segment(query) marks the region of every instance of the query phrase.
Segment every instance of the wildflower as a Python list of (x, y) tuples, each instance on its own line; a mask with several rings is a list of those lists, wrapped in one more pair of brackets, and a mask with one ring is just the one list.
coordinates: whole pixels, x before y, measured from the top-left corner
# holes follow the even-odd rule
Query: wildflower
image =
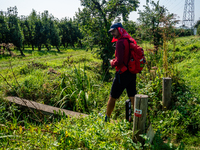
[(20, 135), (22, 132), (22, 126), (20, 124), (19, 131)]
[(30, 130), (30, 132), (33, 133), (34, 129), (31, 125)]
[(67, 130), (65, 133), (65, 137), (68, 137), (69, 136)]
[(47, 131), (49, 131), (49, 127), (50, 126), (46, 125)]

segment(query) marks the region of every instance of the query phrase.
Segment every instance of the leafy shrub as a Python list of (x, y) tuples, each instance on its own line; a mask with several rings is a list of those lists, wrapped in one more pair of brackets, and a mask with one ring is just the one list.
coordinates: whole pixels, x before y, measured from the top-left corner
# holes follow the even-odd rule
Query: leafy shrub
[(197, 34), (200, 35), (200, 24), (197, 29)]
[(33, 62), (28, 62), (28, 63), (20, 67), (19, 73), (20, 73), (21, 75), (26, 74), (24, 75), (29, 74), (33, 71), (37, 69), (45, 69), (49, 67), (39, 62), (35, 62), (31, 61)]
[(85, 69), (81, 69), (79, 65), (79, 67), (78, 70), (75, 66), (71, 71), (66, 72), (66, 74), (62, 74), (62, 78), (60, 86), (61, 90), (60, 94), (59, 99), (57, 102), (57, 105), (58, 103), (60, 107), (66, 108), (67, 105), (67, 109), (73, 110), (81, 112), (88, 112), (93, 109), (91, 108), (96, 108), (98, 104), (97, 100), (98, 100), (96, 96), (98, 95), (100, 85), (96, 84), (93, 80), (87, 77)]

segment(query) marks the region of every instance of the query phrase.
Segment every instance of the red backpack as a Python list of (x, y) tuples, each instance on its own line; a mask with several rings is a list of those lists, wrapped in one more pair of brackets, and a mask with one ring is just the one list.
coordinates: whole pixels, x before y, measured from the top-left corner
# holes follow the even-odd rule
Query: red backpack
[(135, 45), (132, 41), (128, 40), (129, 42), (129, 47), (130, 45), (129, 52), (129, 56), (128, 67), (127, 67), (130, 72), (134, 74), (139, 73), (141, 72), (146, 62), (146, 59), (144, 55), (144, 51), (141, 47), (136, 44)]

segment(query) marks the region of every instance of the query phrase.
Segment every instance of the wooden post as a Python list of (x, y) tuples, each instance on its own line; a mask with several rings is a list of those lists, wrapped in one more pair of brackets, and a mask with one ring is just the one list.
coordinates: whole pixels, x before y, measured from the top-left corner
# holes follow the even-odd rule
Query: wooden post
[(144, 143), (144, 139), (140, 136), (138, 135), (143, 134), (145, 134), (145, 128), (146, 118), (148, 102), (148, 97), (147, 95), (143, 95), (137, 94), (136, 96), (135, 94), (134, 108), (134, 112), (133, 129), (133, 140), (134, 142), (138, 141), (142, 143)]
[(163, 78), (163, 82), (162, 87), (163, 91), (162, 92), (162, 100), (163, 108), (162, 106), (163, 110), (169, 109), (169, 108), (171, 104), (171, 81), (172, 83), (171, 78), (165, 77), (167, 78)]

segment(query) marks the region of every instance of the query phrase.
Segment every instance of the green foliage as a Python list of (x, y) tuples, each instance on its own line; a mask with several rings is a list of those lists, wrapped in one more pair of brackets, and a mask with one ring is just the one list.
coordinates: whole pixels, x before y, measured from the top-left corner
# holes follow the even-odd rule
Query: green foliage
[[(141, 74), (137, 74), (137, 86), (138, 94), (145, 94), (149, 96), (148, 101), (148, 110), (146, 128), (151, 123), (156, 133), (152, 146), (146, 142), (143, 148), (140, 143), (132, 143), (132, 123), (124, 122), (125, 114), (125, 100), (128, 98), (125, 91), (117, 102), (111, 118), (111, 123), (105, 123), (103, 118), (97, 115), (100, 111), (104, 115), (112, 82), (102, 82), (104, 78), (100, 73), (100, 65), (103, 62), (89, 51), (81, 50), (62, 50), (61, 53), (53, 52), (33, 52), (32, 55), (25, 58), (12, 58), (13, 70), (18, 82), (18, 84), (13, 76), (13, 72), (9, 68), (9, 59), (1, 59), (1, 73), (14, 88), (12, 89), (0, 78), (1, 94), (16, 95), (17, 92), (21, 97), (41, 102), (46, 104), (53, 105), (57, 104), (63, 108), (89, 113), (90, 115), (84, 118), (65, 118), (52, 122), (45, 122), (35, 123), (31, 118), (28, 113), (23, 116), (25, 110), (13, 106), (9, 108), (3, 99), (0, 108), (2, 114), (0, 118), (1, 122), (9, 128), (0, 126), (0, 139), (1, 147), (6, 148), (22, 147), (22, 149), (33, 149), (38, 147), (46, 149), (62, 149), (66, 148), (73, 149), (171, 149), (187, 149), (199, 147), (199, 134), (200, 121), (199, 117), (200, 113), (200, 102), (198, 94), (199, 54), (199, 37), (186, 37), (176, 39), (175, 46), (173, 41), (167, 42), (166, 47), (168, 58), (168, 63), (167, 75), (172, 78), (172, 107), (168, 110), (162, 111), (162, 80), (167, 71), (163, 69), (163, 53), (160, 48), (156, 56), (147, 43), (144, 48), (148, 63)], [(152, 71), (153, 66), (158, 67)], [(178, 56), (182, 53), (182, 58)], [(27, 130), (23, 130), (24, 125)], [(142, 136), (148, 140), (146, 136)]]
[(197, 29), (197, 34), (200, 35), (200, 24)]
[(9, 31), (8, 26), (6, 22), (7, 21), (5, 16), (4, 15), (2, 11), (0, 13), (0, 43), (8, 43), (9, 41), (9, 36), (8, 38)]
[(91, 79), (87, 77), (85, 67), (84, 65), (84, 69), (81, 69), (79, 65), (79, 67), (78, 70), (75, 66), (70, 72), (66, 72), (66, 74), (63, 74), (60, 86), (61, 90), (62, 90), (59, 97), (60, 100), (56, 103), (61, 105), (58, 106), (62, 107), (65, 106), (64, 108), (67, 106), (66, 110), (67, 109), (71, 109), (75, 111), (87, 113), (93, 108), (96, 108), (97, 104), (98, 103), (96, 98), (94, 97), (99, 93), (98, 91), (99, 85), (95, 84), (95, 82)]
[(182, 78), (185, 80), (186, 85), (188, 85), (192, 90), (197, 91), (194, 93), (199, 93), (200, 91), (198, 84), (198, 81), (200, 81), (199, 76), (199, 72), (197, 68), (199, 68), (200, 63), (199, 63), (198, 59), (200, 55), (199, 51), (200, 43), (199, 45), (200, 39), (199, 37), (185, 37), (187, 38), (183, 38), (177, 39), (177, 40), (175, 48), (175, 52), (171, 46), (169, 48), (170, 53), (169, 56), (168, 60), (170, 63), (174, 61), (178, 63), (177, 66), (178, 70), (180, 71), (181, 77)]
[[(26, 148), (34, 149), (38, 147), (44, 149), (73, 149), (77, 148), (84, 149), (134, 149), (134, 147), (141, 147), (140, 144), (136, 144), (132, 142), (131, 138), (132, 132), (130, 129), (130, 124), (125, 121), (120, 122), (111, 124), (112, 123), (105, 123), (103, 119), (99, 117), (95, 114), (91, 114), (90, 116), (83, 118), (82, 117), (78, 119), (72, 118), (67, 118), (63, 119), (58, 123), (52, 124), (48, 124), (37, 126), (31, 124), (27, 124), (25, 128), (18, 124), (13, 124), (10, 122), (5, 123), (5, 125), (1, 127), (0, 134), (1, 132), (0, 139), (0, 143), (1, 147), (6, 148), (13, 148), (17, 147), (21, 149), (28, 149)], [(13, 136), (14, 138), (9, 142), (8, 142)]]
[(8, 9), (8, 21), (9, 33), (9, 37), (10, 41), (9, 42), (14, 44), (17, 48), (21, 48), (22, 47), (23, 35), (21, 29), (19, 25), (19, 22), (17, 16), (17, 8), (15, 7)]
[[(8, 43), (12, 43), (16, 46), (18, 50), (20, 50), (22, 56), (24, 56), (24, 55), (21, 49), (23, 40), (24, 39), (23, 34), (23, 33), (20, 27), (18, 18), (17, 17), (17, 6), (8, 8), (7, 12), (1, 12), (0, 17), (0, 23), (1, 21), (0, 30), (0, 43), (3, 42), (7, 44)], [(6, 47), (9, 52), (10, 50), (10, 48), (8, 47)]]
[[(69, 19), (65, 18), (61, 20), (58, 25), (59, 29), (59, 34), (61, 37), (61, 42), (64, 47), (67, 47), (70, 43), (74, 48), (74, 44), (78, 42), (79, 40), (79, 43), (81, 38), (82, 40), (82, 35), (77, 25), (76, 26), (76, 21), (72, 21), (72, 19), (68, 20)], [(66, 45), (67, 43), (67, 46)]]
[(189, 36), (193, 35), (193, 30), (189, 29), (174, 29), (175, 31), (175, 35), (179, 37), (182, 37)]
[[(82, 35), (78, 27), (77, 22), (71, 20), (66, 22), (62, 20), (60, 21), (50, 14), (47, 10), (39, 14), (34, 10), (32, 10), (31, 14), (28, 16), (22, 16), (18, 17), (17, 14), (17, 8), (16, 6), (14, 7), (10, 7), (7, 12), (0, 11), (0, 20), (1, 24), (0, 29), (0, 43), (12, 43), (19, 49), (22, 56), (24, 56), (22, 49), (21, 51), (22, 46), (24, 50), (25, 45), (32, 45), (32, 50), (34, 50), (34, 47), (38, 47), (38, 50), (41, 50), (43, 45), (45, 46), (48, 51), (50, 51), (51, 47), (51, 46), (55, 46), (58, 51), (60, 51), (59, 46), (60, 48), (61, 42), (65, 47), (65, 44), (70, 44), (74, 47), (75, 43), (79, 43), (82, 48), (81, 38), (82, 40)], [(69, 32), (62, 32), (63, 30), (67, 30)], [(10, 51), (10, 49), (7, 50)], [(64, 22), (64, 27), (63, 25)], [(67, 29), (62, 29), (65, 28)]]
[(127, 22), (123, 23), (124, 30), (125, 28), (126, 30), (132, 37), (136, 37), (136, 32), (138, 27), (137, 26), (135, 22), (131, 21), (125, 21)]
[(109, 36), (108, 31), (110, 27), (112, 22), (120, 15), (122, 15), (124, 21), (128, 21), (128, 14), (132, 11), (136, 10), (137, 7), (139, 2), (137, 0), (135, 1), (123, 0), (125, 1), (117, 0), (102, 1), (94, 0), (85, 0), (81, 1), (81, 6), (84, 6), (83, 10), (78, 9), (80, 10), (79, 11), (76, 16), (78, 22), (80, 26), (79, 26), (84, 35), (85, 35), (83, 40), (87, 46), (88, 49), (93, 49), (96, 44), (98, 46), (97, 51), (97, 53), (101, 58), (103, 60), (102, 65), (102, 71), (105, 72), (107, 71), (109, 77), (109, 63), (108, 58), (112, 58), (114, 53), (114, 49), (112, 46), (111, 40), (111, 36)]
[(198, 20), (194, 27), (197, 28), (198, 28), (198, 27), (200, 24), (200, 20)]
[[(143, 7), (146, 8), (142, 11), (139, 11), (139, 13), (140, 17), (138, 19), (140, 23), (139, 30), (139, 36), (144, 40), (152, 41), (154, 45), (156, 51), (157, 53), (158, 47), (160, 47), (163, 43), (162, 39), (163, 41), (164, 35), (162, 34), (168, 35), (166, 36), (170, 37), (172, 32), (173, 32), (173, 27), (177, 22), (178, 21), (174, 21), (174, 15), (169, 13), (167, 9), (163, 6), (160, 6), (159, 4), (159, 0), (156, 4), (154, 1), (151, 1), (150, 3), (152, 7), (148, 6), (150, 5), (148, 4)], [(164, 33), (167, 32), (169, 33)]]

